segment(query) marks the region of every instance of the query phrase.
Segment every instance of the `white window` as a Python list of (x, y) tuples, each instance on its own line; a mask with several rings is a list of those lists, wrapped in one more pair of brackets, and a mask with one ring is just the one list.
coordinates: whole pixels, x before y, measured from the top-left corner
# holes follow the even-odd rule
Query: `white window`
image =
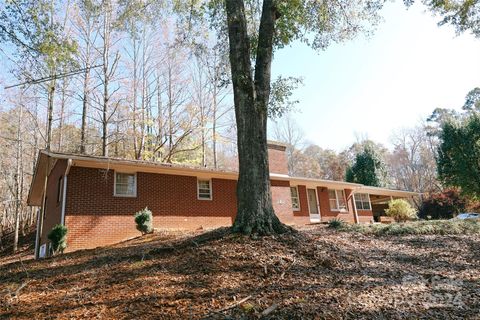
[(114, 196), (127, 197), (136, 197), (137, 191), (137, 177), (135, 173), (125, 173), (115, 172), (114, 192)]
[(356, 193), (358, 194), (354, 194), (354, 197), (357, 210), (371, 210), (371, 206), (370, 201), (369, 194), (361, 193)]
[(295, 211), (299, 211), (300, 209), (300, 204), (299, 199), (298, 190), (297, 186), (292, 186), (294, 187), (290, 187), (291, 195), (292, 209)]
[(343, 190), (328, 190), (329, 197), (329, 201), (330, 209), (334, 211), (346, 211), (346, 206), (345, 195)]
[(197, 179), (197, 195), (199, 200), (210, 200), (212, 199), (211, 180), (205, 179)]

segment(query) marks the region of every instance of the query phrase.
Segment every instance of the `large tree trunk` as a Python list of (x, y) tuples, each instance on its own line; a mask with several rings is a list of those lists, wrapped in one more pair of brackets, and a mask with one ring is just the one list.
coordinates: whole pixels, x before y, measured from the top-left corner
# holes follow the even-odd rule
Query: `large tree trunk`
[(267, 143), (267, 111), (270, 88), (270, 78), (275, 18), (275, 9), (271, 0), (264, 0), (260, 25), (255, 71), (255, 82), (252, 77), (250, 49), (243, 0), (226, 0), (226, 7), (228, 26), (230, 51), (229, 55), (231, 66), (237, 129), (237, 139), (239, 159), (239, 175), (237, 187), (238, 208), (237, 215), (233, 227), (233, 231), (248, 234), (257, 234), (261, 235), (284, 232), (288, 229), (280, 222), (273, 209), (270, 188)]

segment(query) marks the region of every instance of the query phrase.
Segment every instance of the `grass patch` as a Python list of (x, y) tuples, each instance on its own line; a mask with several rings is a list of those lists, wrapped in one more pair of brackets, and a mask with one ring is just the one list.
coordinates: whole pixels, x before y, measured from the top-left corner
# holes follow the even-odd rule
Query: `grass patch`
[(418, 221), (401, 223), (381, 224), (369, 224), (371, 225), (359, 224), (352, 225), (348, 224), (344, 224), (336, 229), (341, 231), (356, 232), (371, 235), (449, 235), (472, 234), (480, 234), (480, 220), (435, 220), (433, 221)]

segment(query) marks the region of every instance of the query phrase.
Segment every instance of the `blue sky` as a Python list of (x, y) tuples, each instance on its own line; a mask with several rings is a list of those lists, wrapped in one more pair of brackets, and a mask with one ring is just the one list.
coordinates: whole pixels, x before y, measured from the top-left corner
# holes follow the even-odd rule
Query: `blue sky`
[(385, 4), (382, 15), (384, 19), (373, 36), (368, 39), (361, 37), (344, 44), (333, 45), (323, 52), (316, 52), (301, 44), (295, 44), (288, 48), (276, 52), (272, 68), (274, 75), (299, 76), (304, 77), (304, 85), (295, 92), (295, 99), (299, 100), (298, 111), (291, 115), (301, 127), (307, 140), (322, 147), (339, 151), (352, 144), (359, 136), (366, 137), (389, 146), (390, 138), (393, 131), (404, 127), (412, 127), (428, 116), (437, 107), (460, 108), (468, 91), (480, 85), (480, 41), (467, 34), (456, 36), (452, 27), (448, 26), (437, 27), (438, 17), (434, 17), (419, 3), (407, 10), (400, 1)]

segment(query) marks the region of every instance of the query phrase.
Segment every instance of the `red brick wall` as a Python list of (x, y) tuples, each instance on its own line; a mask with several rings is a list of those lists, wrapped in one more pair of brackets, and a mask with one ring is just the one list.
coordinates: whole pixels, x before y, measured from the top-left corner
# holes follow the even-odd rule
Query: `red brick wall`
[[(292, 206), (290, 188), (290, 181), (278, 181), (272, 180), (271, 183), (272, 200), (274, 209), (276, 214), (283, 223), (290, 225), (301, 225), (310, 223), (310, 217), (309, 219), (308, 208), (305, 212), (299, 211), (293, 211)], [(302, 207), (302, 203), (300, 206)]]
[(154, 216), (154, 228), (183, 229), (192, 229), (225, 226), (231, 225), (236, 214), (236, 180), (212, 179), (212, 200), (197, 200), (197, 178), (190, 176), (180, 176), (137, 172), (137, 197), (113, 197), (114, 187), (114, 171), (89, 168), (72, 167), (68, 179), (66, 215), (66, 224), (69, 229), (68, 243), (70, 250), (114, 243), (139, 234), (136, 230), (133, 218), (134, 213), (148, 206)]
[[(191, 229), (229, 226), (233, 223), (236, 213), (236, 180), (212, 179), (212, 200), (197, 200), (197, 178), (190, 176), (180, 176), (137, 172), (137, 197), (133, 198), (113, 196), (114, 188), (114, 170), (107, 171), (99, 169), (72, 167), (68, 179), (66, 211), (66, 224), (69, 230), (68, 241), (68, 251), (83, 248), (90, 248), (115, 243), (140, 234), (135, 228), (133, 214), (148, 205), (154, 216), (154, 227), (169, 229)], [(296, 216), (292, 214), (289, 182), (273, 180), (271, 189), (274, 209), (281, 221), (288, 224), (302, 224), (310, 222), (308, 216)]]
[(57, 197), (59, 178), (64, 175), (66, 168), (67, 163), (66, 160), (58, 160), (49, 175), (47, 185), (47, 192), (46, 207), (43, 224), (42, 233), (40, 237), (40, 245), (47, 244), (47, 250), (49, 241), (48, 238), (48, 234), (55, 225), (60, 224), (61, 220), (61, 213), (62, 203), (57, 201)]
[(285, 150), (286, 150), (285, 146), (269, 143), (268, 146), (269, 169), (271, 173), (284, 174), (288, 174), (288, 169), (287, 156)]
[(137, 194), (135, 198), (114, 196), (114, 170), (107, 171), (100, 169), (72, 167), (68, 179), (69, 185), (67, 192), (68, 201), (66, 213), (70, 215), (100, 214), (107, 215), (131, 215), (147, 206), (151, 209), (154, 214), (159, 216), (180, 215), (199, 217), (204, 216), (225, 216), (233, 218), (236, 211), (236, 180), (212, 179), (212, 200), (197, 200), (197, 178), (192, 176), (185, 176), (137, 172)]
[(294, 216), (296, 216), (307, 217), (309, 221), (309, 212), (308, 201), (306, 191), (306, 187), (301, 185), (300, 185), (298, 186), (297, 187), (299, 196), (300, 206), (300, 210), (298, 211), (293, 211)]
[(373, 214), (372, 210), (357, 210), (359, 222), (362, 223), (369, 223), (373, 222), (374, 218), (373, 219)]

